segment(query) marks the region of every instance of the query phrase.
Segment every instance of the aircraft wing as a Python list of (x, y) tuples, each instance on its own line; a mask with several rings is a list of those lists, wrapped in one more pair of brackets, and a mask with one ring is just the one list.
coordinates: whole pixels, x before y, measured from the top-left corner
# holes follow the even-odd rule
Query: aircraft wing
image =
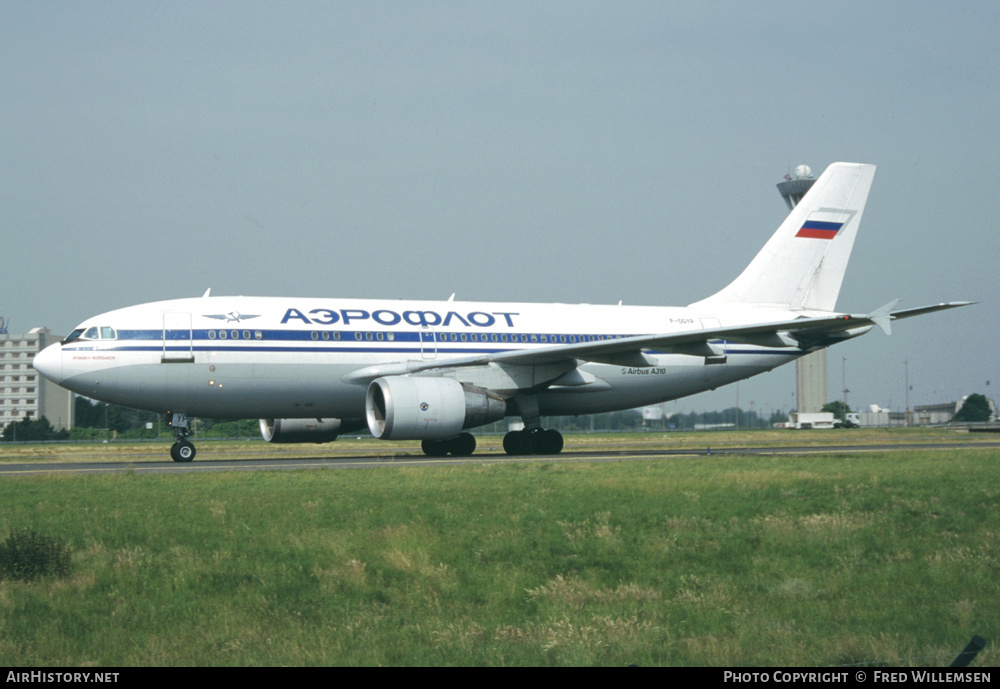
[(349, 374), (346, 379), (359, 383), (383, 376), (482, 366), (490, 364), (532, 366), (575, 362), (593, 362), (632, 366), (652, 365), (643, 352), (686, 354), (709, 357), (723, 355), (717, 343), (722, 340), (768, 347), (809, 347), (859, 334), (848, 332), (877, 325), (888, 332), (888, 322), (892, 319), (903, 318), (966, 305), (971, 302), (953, 302), (894, 312), (888, 311), (896, 302), (892, 302), (870, 314), (864, 315), (837, 314), (818, 317), (806, 317), (769, 323), (701, 329), (671, 333), (620, 337), (615, 339), (555, 345), (544, 347), (427, 361), (414, 361), (368, 367)]

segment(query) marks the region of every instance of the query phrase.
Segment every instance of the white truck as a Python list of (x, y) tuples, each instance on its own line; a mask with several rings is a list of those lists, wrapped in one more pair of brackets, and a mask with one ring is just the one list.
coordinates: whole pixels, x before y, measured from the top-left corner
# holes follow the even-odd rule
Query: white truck
[(839, 421), (832, 412), (821, 412), (809, 413), (791, 412), (784, 427), (795, 429), (831, 429), (837, 427)]

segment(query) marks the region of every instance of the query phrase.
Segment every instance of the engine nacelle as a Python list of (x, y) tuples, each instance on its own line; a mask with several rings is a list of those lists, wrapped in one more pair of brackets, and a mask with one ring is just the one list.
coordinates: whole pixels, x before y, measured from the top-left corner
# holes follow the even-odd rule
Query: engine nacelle
[(366, 399), (366, 417), (369, 430), (375, 438), (394, 440), (423, 439), (444, 439), (456, 436), (463, 430), (500, 420), (506, 415), (506, 401), (484, 389), (460, 383), (452, 378), (391, 376), (376, 379), (369, 386)]
[(342, 428), (342, 421), (338, 419), (316, 419), (260, 419), (261, 434), (266, 441), (274, 443), (325, 443), (335, 441)]

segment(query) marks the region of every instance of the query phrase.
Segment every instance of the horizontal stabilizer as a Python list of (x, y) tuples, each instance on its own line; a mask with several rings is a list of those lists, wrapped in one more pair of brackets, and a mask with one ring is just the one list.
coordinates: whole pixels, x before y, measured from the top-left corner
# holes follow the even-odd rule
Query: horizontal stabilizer
[(971, 305), (976, 302), (949, 302), (892, 312), (890, 315), (893, 320), (902, 319), (934, 312)]

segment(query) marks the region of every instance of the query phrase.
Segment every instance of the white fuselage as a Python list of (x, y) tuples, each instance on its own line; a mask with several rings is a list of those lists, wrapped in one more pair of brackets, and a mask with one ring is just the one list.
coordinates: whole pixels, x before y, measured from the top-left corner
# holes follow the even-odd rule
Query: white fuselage
[[(137, 408), (199, 416), (243, 418), (363, 418), (366, 390), (372, 377), (358, 372), (489, 354), (607, 340), (645, 334), (682, 332), (795, 318), (804, 312), (754, 307), (734, 307), (711, 313), (692, 308), (588, 305), (241, 297), (207, 297), (159, 302), (112, 311), (84, 321), (66, 343), (52, 346), (36, 358), (36, 368), (64, 387), (91, 398)], [(541, 415), (573, 415), (633, 408), (683, 397), (767, 371), (805, 353), (798, 347), (763, 347), (719, 341), (713, 345), (721, 356), (711, 357), (649, 351), (638, 365), (628, 360), (582, 363), (571, 370), (532, 368), (526, 375), (535, 376)], [(517, 378), (517, 367), (465, 366), (449, 374), (465, 382), (512, 394), (531, 390), (532, 382)]]

